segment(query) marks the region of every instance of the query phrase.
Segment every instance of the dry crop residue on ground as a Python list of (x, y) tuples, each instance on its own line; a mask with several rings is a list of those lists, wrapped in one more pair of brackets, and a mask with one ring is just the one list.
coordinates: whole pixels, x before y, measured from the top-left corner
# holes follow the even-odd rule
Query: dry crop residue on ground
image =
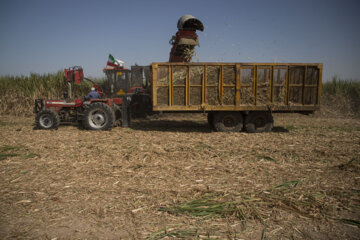
[(275, 128), (273, 132), (260, 134), (210, 132), (203, 115), (182, 116), (166, 116), (160, 119), (135, 122), (132, 128), (115, 128), (111, 131), (99, 132), (81, 130), (74, 126), (63, 126), (53, 131), (33, 130), (33, 118), (0, 117), (0, 238), (59, 239), (262, 239), (359, 239), (360, 193), (360, 120), (294, 115), (275, 115)]

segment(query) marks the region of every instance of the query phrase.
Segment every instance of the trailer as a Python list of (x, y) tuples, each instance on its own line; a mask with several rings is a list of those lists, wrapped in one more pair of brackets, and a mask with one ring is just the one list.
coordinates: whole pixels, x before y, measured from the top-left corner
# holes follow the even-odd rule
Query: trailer
[[(200, 112), (207, 113), (209, 124), (217, 131), (231, 131), (264, 132), (271, 131), (273, 124), (272, 113), (298, 113), (309, 114), (320, 108), (322, 70), (324, 66), (320, 63), (151, 63), (150, 98), (151, 106), (152, 112), (181, 112), (189, 113)], [(141, 100), (141, 95), (136, 97)], [(144, 98), (149, 97), (143, 94)]]

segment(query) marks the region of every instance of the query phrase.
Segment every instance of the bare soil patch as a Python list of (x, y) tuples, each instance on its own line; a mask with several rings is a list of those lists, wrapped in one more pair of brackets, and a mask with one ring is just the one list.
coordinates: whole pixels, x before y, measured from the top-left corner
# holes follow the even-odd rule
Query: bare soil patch
[(355, 119), (329, 118), (321, 116), (306, 116), (294, 114), (276, 115), (274, 132), (257, 134), (212, 132), (206, 123), (206, 116), (200, 115), (170, 115), (157, 119), (133, 122), (132, 128), (115, 128), (110, 131), (101, 132), (80, 130), (76, 126), (68, 125), (52, 131), (33, 130), (34, 119), (0, 115), (0, 239), (215, 239), (360, 239), (360, 121)]

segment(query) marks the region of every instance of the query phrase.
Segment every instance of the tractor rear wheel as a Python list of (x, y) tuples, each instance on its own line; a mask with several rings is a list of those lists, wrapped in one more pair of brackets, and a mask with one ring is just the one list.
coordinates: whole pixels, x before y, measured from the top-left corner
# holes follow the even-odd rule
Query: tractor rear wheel
[(92, 130), (108, 130), (112, 128), (114, 123), (114, 119), (115, 119), (114, 113), (111, 107), (104, 103), (93, 103), (84, 111), (83, 126), (85, 129)]
[(273, 118), (271, 112), (265, 111), (258, 111), (260, 112), (253, 111), (255, 112), (251, 112), (246, 116), (245, 121), (245, 128), (248, 133), (252, 133), (269, 132), (272, 130), (273, 126)]
[(35, 120), (36, 128), (39, 129), (57, 129), (60, 123), (60, 119), (59, 116), (54, 110), (46, 109), (47, 110), (42, 110), (37, 113), (36, 116)]
[(239, 132), (242, 130), (243, 126), (243, 118), (241, 113), (239, 112), (215, 112), (213, 116), (213, 125), (215, 130), (221, 132)]

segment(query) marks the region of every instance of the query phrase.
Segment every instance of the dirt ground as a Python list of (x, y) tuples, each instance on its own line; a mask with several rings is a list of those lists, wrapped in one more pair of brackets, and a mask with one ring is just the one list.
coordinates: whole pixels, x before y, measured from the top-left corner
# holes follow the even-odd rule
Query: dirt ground
[[(82, 130), (73, 125), (62, 126), (57, 130), (33, 130), (33, 118), (0, 117), (0, 239), (209, 239), (360, 239), (360, 120), (306, 116), (296, 114), (276, 115), (274, 132), (257, 134), (212, 132), (206, 123), (206, 115), (193, 115), (167, 116), (157, 119), (133, 122), (132, 128), (115, 128), (111, 131), (99, 132)], [(198, 199), (226, 207), (211, 214), (196, 215), (193, 208), (178, 210), (185, 204), (195, 203)], [(212, 212), (209, 205), (200, 206), (202, 212)]]

